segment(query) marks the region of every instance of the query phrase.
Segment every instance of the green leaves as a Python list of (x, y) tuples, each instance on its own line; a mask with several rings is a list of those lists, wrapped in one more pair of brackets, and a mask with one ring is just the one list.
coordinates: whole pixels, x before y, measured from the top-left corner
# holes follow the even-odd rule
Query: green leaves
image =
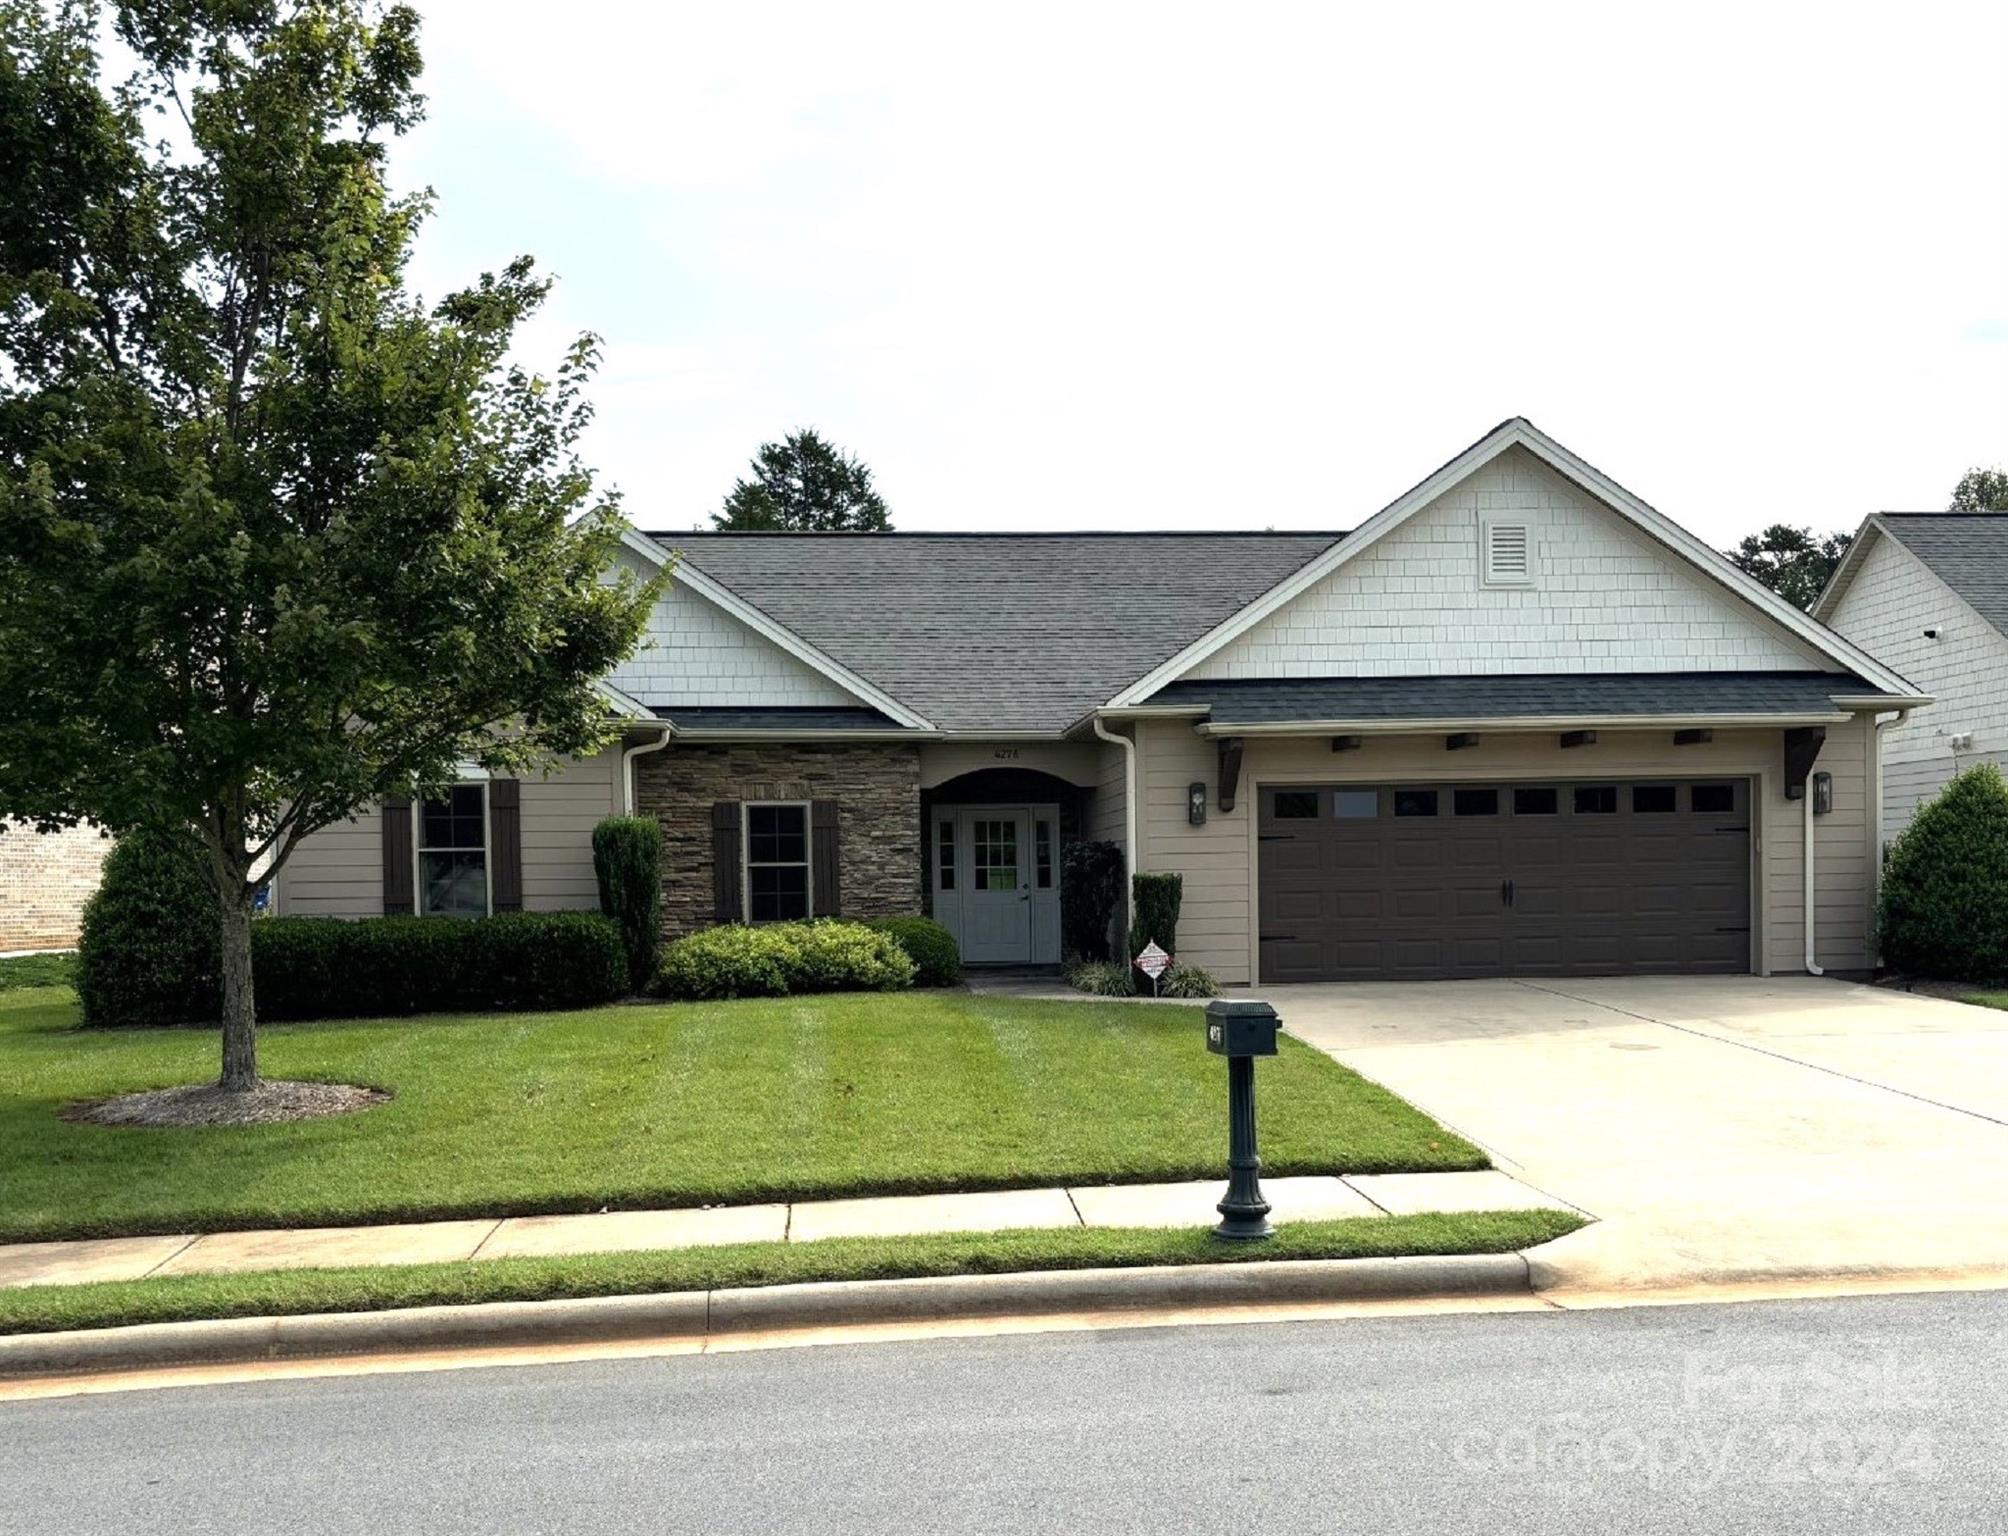
[(1775, 523), (1758, 534), (1748, 536), (1734, 549), (1726, 552), (1733, 563), (1801, 609), (1810, 609), (1851, 545), (1853, 534), (1844, 531), (1818, 536), (1809, 528)]
[(873, 487), (870, 468), (820, 438), (812, 429), (791, 433), (782, 443), (764, 443), (751, 465), (753, 480), (739, 479), (713, 523), (718, 529), (732, 531), (890, 531), (889, 515), (884, 500)]
[(1994, 764), (1980, 764), (1957, 775), (1936, 798), (1923, 806), (1889, 848), (1878, 895), (1877, 932), (1885, 962), (1900, 973), (1985, 983), (2008, 979), (2008, 785)]
[[(634, 645), (657, 587), (628, 576), (602, 582), (621, 534), (616, 505), (576, 456), (598, 341), (582, 336), (548, 377), (505, 363), (519, 327), (544, 302), (550, 282), (523, 256), (430, 306), (403, 285), (410, 245), (428, 203), (388, 192), (383, 141), (419, 121), (417, 15), (408, 7), (344, 0), (125, 0), (115, 24), (143, 68), (125, 87), (105, 88), (94, 53), (95, 8), (0, 0), (0, 172), (16, 195), (0, 213), (0, 641), (0, 811), (46, 821), (194, 828), (244, 883), (261, 844), (282, 857), (300, 837), (389, 792), (443, 781), (465, 760), (521, 772), (604, 743), (612, 726), (592, 683)], [(175, 150), (149, 142), (164, 116)]]

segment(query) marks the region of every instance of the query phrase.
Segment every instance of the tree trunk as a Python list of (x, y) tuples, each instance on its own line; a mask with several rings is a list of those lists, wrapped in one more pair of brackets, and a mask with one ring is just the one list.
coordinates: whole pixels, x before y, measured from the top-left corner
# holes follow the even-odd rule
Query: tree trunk
[(240, 888), (220, 897), (222, 1009), (222, 1066), (220, 1085), (225, 1091), (246, 1092), (258, 1086), (254, 992), (251, 960), (250, 907)]

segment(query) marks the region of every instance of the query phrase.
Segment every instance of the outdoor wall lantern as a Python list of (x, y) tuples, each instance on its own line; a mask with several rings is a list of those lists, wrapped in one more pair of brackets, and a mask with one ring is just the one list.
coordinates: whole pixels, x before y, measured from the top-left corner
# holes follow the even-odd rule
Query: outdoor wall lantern
[(1205, 825), (1207, 810), (1208, 790), (1205, 782), (1195, 781), (1188, 785), (1188, 823), (1193, 826)]
[(1821, 771), (1812, 775), (1812, 810), (1815, 815), (1826, 815), (1832, 812), (1832, 773)]
[(1205, 1009), (1207, 1050), (1227, 1058), (1229, 1096), (1229, 1188), (1216, 1207), (1223, 1219), (1213, 1230), (1216, 1237), (1233, 1240), (1260, 1240), (1274, 1235), (1268, 1219), (1271, 1208), (1260, 1189), (1254, 1089), (1254, 1057), (1277, 1055), (1278, 1016), (1268, 1002), (1252, 999), (1215, 999)]

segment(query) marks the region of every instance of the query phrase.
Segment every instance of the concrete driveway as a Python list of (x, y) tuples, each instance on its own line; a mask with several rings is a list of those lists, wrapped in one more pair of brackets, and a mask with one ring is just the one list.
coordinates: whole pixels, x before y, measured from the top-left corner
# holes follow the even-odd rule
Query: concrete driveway
[(1536, 1282), (1563, 1291), (1859, 1276), (1928, 1278), (1987, 1268), (2008, 1275), (2008, 1013), (1825, 979), (1724, 977), (1294, 986), (1267, 989), (1290, 1031), (1402, 1095), (1487, 1149), (1500, 1167), (1600, 1218), (1598, 1224), (1546, 1248)]

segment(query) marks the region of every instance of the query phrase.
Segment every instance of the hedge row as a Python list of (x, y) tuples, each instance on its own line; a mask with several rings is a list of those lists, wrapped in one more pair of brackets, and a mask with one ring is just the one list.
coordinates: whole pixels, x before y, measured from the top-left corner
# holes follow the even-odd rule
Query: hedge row
[(399, 917), (350, 921), (325, 918), (274, 918), (253, 924), (253, 965), (258, 1015), (267, 1020), (394, 1015), (429, 1012), (586, 1007), (613, 1001), (628, 992), (628, 957), (618, 927), (596, 912), (565, 911), (548, 913), (506, 913), (475, 920)]

